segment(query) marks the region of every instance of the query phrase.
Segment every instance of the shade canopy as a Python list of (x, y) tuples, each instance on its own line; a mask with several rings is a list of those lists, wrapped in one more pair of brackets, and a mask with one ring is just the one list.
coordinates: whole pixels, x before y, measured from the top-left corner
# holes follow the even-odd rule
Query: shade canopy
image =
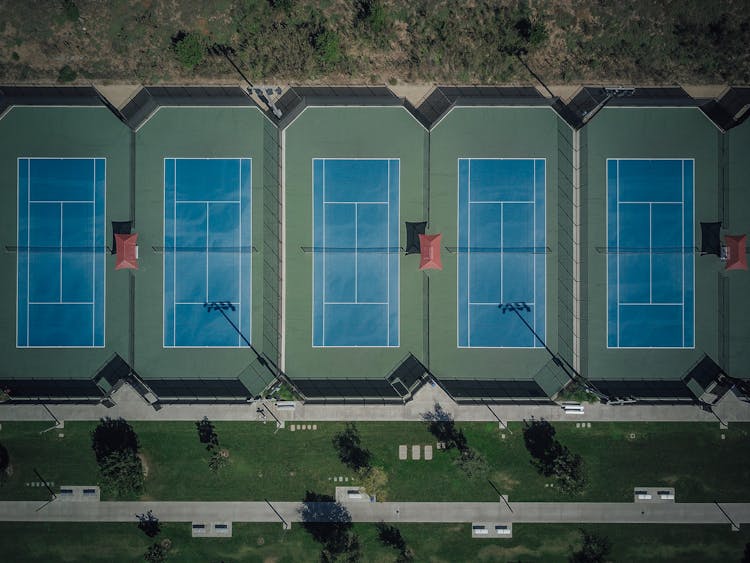
[(132, 234), (115, 234), (115, 243), (117, 250), (115, 270), (125, 269), (138, 269), (138, 249), (137, 245), (138, 233)]
[(441, 256), (440, 253), (441, 234), (430, 235), (420, 234), (419, 237), (421, 253), (420, 270), (435, 269), (442, 270)]
[(746, 235), (725, 235), (725, 241), (727, 248), (726, 270), (748, 270), (748, 267), (746, 251)]
[(427, 222), (406, 222), (406, 232), (407, 236), (406, 249), (405, 254), (416, 254), (420, 253), (420, 244), (419, 235), (425, 234)]
[(111, 252), (113, 254), (117, 254), (117, 240), (116, 235), (120, 234), (124, 234), (129, 235), (132, 229), (132, 221), (112, 221), (113, 241)]
[(720, 233), (722, 222), (701, 222), (701, 254), (714, 254), (717, 256), (721, 256), (721, 248)]

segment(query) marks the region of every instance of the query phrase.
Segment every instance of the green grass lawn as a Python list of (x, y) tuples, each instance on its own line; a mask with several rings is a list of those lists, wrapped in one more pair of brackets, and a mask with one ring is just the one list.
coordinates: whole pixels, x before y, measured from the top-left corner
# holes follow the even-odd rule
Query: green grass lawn
[[(538, 475), (523, 444), (522, 423), (511, 424), (510, 431), (502, 431), (492, 423), (460, 423), (470, 445), (484, 454), (490, 465), (489, 479), (513, 501), (585, 500), (590, 501), (631, 501), (633, 486), (675, 486), (678, 501), (750, 501), (750, 470), (749, 425), (732, 425), (722, 432), (717, 423), (592, 423), (592, 428), (576, 428), (574, 423), (556, 423), (558, 440), (584, 457), (589, 482), (583, 494), (572, 497), (544, 485), (552, 482)], [(354, 473), (341, 464), (331, 443), (332, 436), (345, 426), (340, 423), (317, 423), (318, 431), (276, 430), (273, 424), (215, 422), (221, 446), (230, 450), (230, 466), (213, 475), (207, 467), (208, 451), (199, 443), (194, 423), (183, 422), (160, 423), (134, 423), (148, 471), (143, 499), (161, 500), (300, 500), (307, 490), (333, 494), (333, 476), (355, 478)], [(398, 445), (436, 443), (422, 423), (359, 423), (362, 444), (373, 452), (373, 465), (382, 466), (388, 474), (388, 499), (406, 501), (496, 501), (496, 495), (484, 477), (468, 479), (451, 462), (456, 453), (436, 451), (433, 461), (398, 461)], [(95, 423), (66, 423), (62, 439), (56, 430), (40, 435), (45, 423), (3, 423), (0, 440), (9, 450), (14, 473), (0, 489), (0, 500), (48, 498), (45, 489), (25, 486), (27, 482), (38, 481), (33, 468), (56, 486), (77, 484), (95, 484), (99, 476), (90, 443), (90, 433)]]
[[(469, 524), (451, 525), (404, 524), (399, 527), (407, 543), (414, 552), (416, 561), (444, 562), (493, 561), (564, 562), (572, 550), (580, 545), (579, 527), (568, 525), (515, 525), (512, 540), (471, 540)], [(0, 547), (5, 561), (121, 562), (141, 560), (142, 554), (152, 542), (134, 524), (0, 523)], [(750, 534), (747, 529), (732, 533), (727, 526), (695, 526), (595, 525), (585, 529), (608, 537), (613, 542), (610, 560), (634, 562), (647, 561), (672, 562), (696, 561), (705, 562), (739, 561)], [(299, 525), (284, 533), (279, 524), (234, 524), (232, 538), (223, 539), (190, 538), (190, 525), (166, 523), (157, 539), (168, 538), (173, 542), (168, 561), (209, 563), (223, 561), (291, 563), (317, 561), (320, 548)], [(396, 552), (381, 545), (373, 524), (358, 524), (353, 527), (360, 538), (363, 561), (382, 562), (395, 561)]]

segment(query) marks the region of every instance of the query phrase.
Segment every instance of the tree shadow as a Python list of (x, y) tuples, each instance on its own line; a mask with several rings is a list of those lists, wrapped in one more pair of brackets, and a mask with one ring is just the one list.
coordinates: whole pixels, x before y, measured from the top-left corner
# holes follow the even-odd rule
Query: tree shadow
[(455, 448), (464, 452), (468, 447), (467, 440), (462, 431), (456, 428), (455, 422), (451, 414), (444, 410), (439, 403), (435, 403), (433, 411), (429, 411), (421, 414), (422, 420), (428, 423), (428, 431), (435, 437), (437, 441), (445, 443), (445, 449), (450, 449)]

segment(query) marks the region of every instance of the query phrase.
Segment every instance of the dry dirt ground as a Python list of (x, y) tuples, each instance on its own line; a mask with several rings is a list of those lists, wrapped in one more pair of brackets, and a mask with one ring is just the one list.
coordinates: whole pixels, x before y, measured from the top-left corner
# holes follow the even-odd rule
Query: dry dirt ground
[[(515, 56), (519, 53), (546, 82), (561, 85), (582, 83), (695, 84), (746, 84), (750, 82), (750, 52), (745, 42), (750, 33), (750, 3), (745, 0), (713, 0), (683, 0), (607, 2), (589, 0), (285, 0), (0, 0), (0, 81), (6, 83), (188, 83), (237, 82), (237, 74), (221, 56), (210, 54), (211, 47), (225, 46), (252, 81), (265, 84), (311, 83), (387, 83), (391, 85), (447, 83), (529, 83), (534, 81)], [(179, 61), (173, 44), (182, 32), (199, 38), (204, 52), (187, 65)]]

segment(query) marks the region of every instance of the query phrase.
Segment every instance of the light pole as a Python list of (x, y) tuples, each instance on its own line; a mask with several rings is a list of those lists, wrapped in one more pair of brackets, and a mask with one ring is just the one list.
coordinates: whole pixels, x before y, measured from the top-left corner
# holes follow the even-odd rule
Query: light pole
[(219, 301), (215, 302), (206, 302), (202, 305), (209, 313), (213, 311), (219, 311), (226, 320), (255, 355), (258, 362), (270, 372), (274, 379), (282, 381), (298, 392), (296, 388), (285, 374), (280, 370), (276, 364), (258, 351), (244, 335), (227, 314), (226, 310), (235, 311), (235, 305), (229, 301)]
[(573, 366), (562, 357), (552, 351), (523, 316), (519, 310), (528, 312), (531, 310), (529, 306), (526, 302), (513, 302), (509, 303), (502, 303), (498, 305), (503, 315), (509, 311), (514, 312), (523, 323), (551, 356), (553, 362), (562, 369), (565, 374), (573, 381), (584, 388), (588, 392), (598, 397), (600, 400), (609, 401), (609, 397), (600, 391), (584, 377), (573, 368)]

